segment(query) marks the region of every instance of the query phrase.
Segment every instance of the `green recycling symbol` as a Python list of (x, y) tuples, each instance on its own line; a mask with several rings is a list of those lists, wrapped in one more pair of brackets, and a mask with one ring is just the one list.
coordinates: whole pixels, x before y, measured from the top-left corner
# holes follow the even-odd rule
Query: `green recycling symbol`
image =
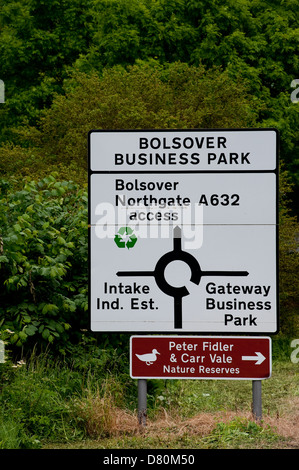
[(119, 248), (123, 248), (127, 247), (128, 249), (133, 248), (137, 241), (137, 238), (133, 231), (130, 227), (121, 227), (116, 235), (115, 234), (114, 240), (116, 244)]

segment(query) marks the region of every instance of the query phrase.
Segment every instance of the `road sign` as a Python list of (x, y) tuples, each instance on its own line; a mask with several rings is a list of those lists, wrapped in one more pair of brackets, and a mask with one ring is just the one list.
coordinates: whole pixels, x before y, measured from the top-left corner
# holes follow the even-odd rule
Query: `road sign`
[(278, 328), (277, 247), (277, 132), (272, 129), (248, 130), (92, 131), (89, 135), (89, 208), (90, 304), (91, 328), (95, 331), (165, 332), (236, 333), (276, 333)]
[(259, 380), (269, 378), (271, 374), (271, 339), (267, 337), (238, 337), (228, 336), (224, 337), (204, 336), (132, 336), (130, 340), (130, 376), (135, 379), (202, 379)]

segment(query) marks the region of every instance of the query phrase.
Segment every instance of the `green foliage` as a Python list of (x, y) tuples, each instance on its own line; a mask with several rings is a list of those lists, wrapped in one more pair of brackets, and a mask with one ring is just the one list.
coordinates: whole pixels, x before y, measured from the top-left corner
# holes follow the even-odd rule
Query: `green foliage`
[(58, 438), (62, 440), (73, 436), (80, 437), (80, 430), (75, 427), (76, 422), (72, 407), (69, 401), (71, 392), (75, 394), (82, 383), (81, 378), (78, 372), (68, 372), (67, 368), (59, 375), (61, 368), (53, 363), (40, 359), (39, 363), (29, 364), (28, 368), (24, 365), (18, 369), (13, 380), (10, 384), (3, 387), (0, 400), (2, 415), (2, 428), (7, 430), (8, 426), (14, 425), (16, 436), (22, 441), (13, 448), (24, 447), (23, 440), (26, 448), (31, 447), (30, 442), (35, 443), (35, 447), (40, 447), (40, 440), (50, 437), (54, 440)]
[[(137, 381), (130, 380), (128, 374), (128, 354), (121, 354), (121, 349), (108, 346), (97, 346), (95, 339), (83, 333), (80, 341), (71, 350), (68, 357), (57, 358), (49, 352), (45, 354), (38, 355), (34, 352), (13, 364), (10, 360), (0, 366), (0, 449), (35, 448), (44, 447), (45, 443), (76, 443), (81, 445), (91, 433), (96, 439), (99, 435), (107, 434), (110, 420), (115, 418), (117, 412), (121, 409), (120, 417), (125, 416), (128, 409), (135, 412), (137, 428)], [(179, 416), (180, 420), (202, 413), (211, 413), (222, 410), (249, 410), (251, 397), (251, 381), (188, 381), (176, 380), (166, 381), (149, 381), (148, 400), (148, 414), (150, 420), (159, 417), (162, 411), (170, 416)], [(248, 420), (237, 418), (230, 422), (215, 424), (209, 435), (205, 435), (199, 443), (201, 447), (250, 447), (265, 442), (269, 447), (276, 437), (270, 429)], [(264, 409), (272, 416), (278, 415), (288, 402), (298, 391), (298, 375), (288, 357), (283, 357), (284, 362), (276, 362), (285, 351), (277, 342), (273, 342), (275, 362), (273, 379), (263, 382), (263, 397)], [(187, 446), (194, 445), (195, 434), (189, 434)], [(130, 446), (134, 445), (134, 435), (125, 443)], [(175, 433), (169, 428), (169, 439)], [(161, 446), (160, 440), (156, 448)], [(99, 445), (98, 438), (95, 445)], [(137, 446), (143, 444), (138, 441)]]
[(92, 36), (92, 46), (75, 62), (81, 70), (100, 70), (106, 66), (134, 64), (137, 60), (157, 59), (162, 64), (180, 61), (197, 66), (203, 64), (208, 70), (216, 66), (221, 66), (232, 78), (241, 77), (256, 100), (265, 104), (259, 113), (258, 122), (265, 127), (277, 127), (281, 132), (282, 155), (290, 170), (298, 176), (298, 162), (294, 162), (294, 151), (298, 153), (298, 129), (299, 109), (290, 102), (290, 83), (296, 76), (299, 66), (297, 48), (299, 33), (296, 18), (296, 0), (278, 1), (271, 2), (271, 8), (266, 0), (243, 0), (236, 2), (232, 0), (194, 0), (186, 2), (179, 0), (157, 0), (153, 2), (134, 0), (96, 0), (91, 6), (94, 20), (94, 32)]
[(79, 0), (45, 0), (41, 2), (36, 0), (12, 0), (1, 2), (0, 15), (0, 47), (1, 79), (6, 83), (6, 104), (0, 111), (1, 124), (3, 123), (2, 133), (4, 138), (11, 137), (11, 129), (16, 123), (21, 124), (24, 119), (33, 122), (37, 119), (40, 110), (45, 106), (49, 105), (55, 92), (61, 92), (61, 84), (67, 69), (87, 46), (89, 40), (90, 30), (86, 26), (90, 19), (88, 12), (88, 5), (92, 2)]
[(10, 416), (5, 415), (1, 409), (0, 418), (0, 449), (33, 449), (40, 448), (40, 440), (34, 436), (28, 435), (24, 426), (19, 420), (14, 418)]
[(36, 342), (53, 343), (55, 339), (67, 340), (71, 329), (78, 331), (83, 324), (86, 328), (87, 294), (87, 269), (81, 269), (87, 266), (87, 194), (71, 182), (57, 182), (53, 176), (49, 176), (36, 184), (34, 181), (27, 182), (21, 190), (16, 192), (10, 191), (4, 184), (5, 192), (1, 197), (0, 206), (0, 280), (1, 284), (0, 299), (0, 329), (5, 332), (2, 338), (18, 346), (28, 341), (32, 344)]
[[(7, 183), (10, 182), (15, 189), (19, 189), (23, 187), (24, 179), (33, 180), (31, 179), (41, 180), (52, 174), (59, 174), (61, 180), (81, 182), (83, 186), (86, 181), (86, 168), (80, 168), (75, 162), (71, 162), (67, 165), (63, 162), (58, 162), (53, 159), (46, 160), (39, 151), (39, 150), (33, 147), (23, 147), (19, 145), (7, 144), (3, 144), (0, 148), (0, 174), (3, 178), (7, 178)], [(2, 179), (0, 185), (6, 184)]]
[(241, 82), (231, 80), (227, 73), (215, 68), (209, 71), (202, 67), (193, 67), (179, 62), (162, 66), (153, 61), (149, 63), (139, 63), (126, 69), (119, 66), (104, 71), (101, 77), (96, 73), (88, 74), (76, 72), (66, 84), (66, 96), (59, 95), (55, 98), (51, 107), (45, 111), (37, 127), (21, 130), (23, 138), (35, 154), (39, 155), (39, 161), (46, 157), (47, 161), (62, 163), (67, 166), (72, 162), (85, 169), (87, 150), (87, 133), (92, 129), (181, 128), (216, 127), (249, 127), (254, 124), (257, 110)]
[(11, 361), (0, 365), (0, 448), (39, 448), (43, 440), (60, 441), (81, 440), (86, 435), (85, 424), (81, 411), (93, 397), (97, 397), (99, 402), (109, 396), (112, 400), (114, 405), (125, 407), (132, 399), (132, 389), (137, 394), (133, 381), (129, 382), (127, 374), (128, 368), (127, 359), (123, 358), (121, 352), (110, 346), (105, 349), (95, 345), (95, 341), (83, 336), (76, 346), (70, 352), (67, 358), (58, 361), (51, 353), (37, 355), (33, 352), (13, 366)]
[[(10, 363), (0, 364), (0, 448), (38, 448), (42, 439), (76, 439), (85, 435), (74, 398), (85, 399), (99, 392), (99, 376), (101, 381), (99, 400), (105, 397), (107, 375), (117, 376), (117, 382), (111, 381), (108, 391), (114, 394), (113, 402), (135, 408), (136, 382), (128, 382), (128, 335), (120, 334), (94, 336), (81, 330), (88, 328), (87, 297), (87, 193), (85, 189), (86, 176), (87, 132), (93, 128), (104, 129), (230, 127), (277, 127), (281, 134), (281, 158), (286, 164), (280, 178), (280, 286), (281, 326), (283, 333), (294, 336), (298, 330), (298, 223), (289, 210), (292, 193), (299, 188), (298, 155), (299, 106), (290, 100), (291, 81), (298, 76), (298, 31), (295, 0), (272, 0), (271, 5), (265, 0), (188, 0), (15, 0), (0, 1), (0, 46), (1, 78), (5, 84), (5, 103), (0, 103), (0, 176), (0, 215), (0, 335), (9, 350), (27, 353), (34, 347), (53, 349), (64, 357), (71, 355), (73, 362), (64, 368), (51, 361), (45, 364), (31, 362), (25, 367), (20, 362), (13, 368)], [(192, 405), (205, 409), (229, 403), (239, 404), (252, 392), (240, 383), (240, 392), (234, 403), (235, 391), (216, 383), (188, 384), (194, 392), (186, 397), (172, 381), (173, 394), (164, 395), (163, 381), (149, 381), (149, 406), (154, 407), (160, 397), (163, 406), (172, 402), (186, 405), (189, 414)], [(266, 438), (271, 441), (272, 435), (254, 423), (237, 421), (227, 424), (219, 423), (205, 444), (212, 447), (227, 447)], [(292, 385), (283, 387), (272, 379), (271, 400), (273, 396), (273, 383), (282, 394)], [(276, 342), (288, 359), (283, 337), (279, 336)], [(296, 185), (291, 187), (289, 176)]]
[(273, 1), (270, 6), (266, 0), (224, 0), (194, 0), (186, 2), (179, 0), (87, 0), (67, 0), (59, 1), (45, 0), (41, 3), (34, 0), (7, 0), (0, 10), (0, 47), (1, 77), (6, 85), (6, 103), (0, 110), (2, 141), (13, 140), (18, 144), (18, 138), (13, 129), (17, 125), (25, 123), (35, 124), (40, 116), (40, 111), (51, 104), (55, 93), (63, 94), (62, 84), (69, 70), (79, 70), (85, 72), (102, 71), (104, 67), (133, 65), (137, 61), (154, 59), (163, 64), (179, 61), (197, 66), (203, 63), (208, 70), (220, 65), (232, 78), (241, 77), (255, 98), (265, 104), (260, 112), (258, 122), (267, 127), (270, 121), (282, 132), (283, 157), (293, 171), (298, 172), (298, 167), (294, 160), (294, 145), (298, 149), (298, 109), (290, 100), (290, 82), (297, 77), (298, 63), (297, 45), (298, 33), (295, 0)]
[[(227, 73), (217, 69), (206, 71), (204, 67), (195, 67), (180, 63), (175, 63), (164, 66), (153, 63), (140, 63), (127, 69), (120, 67), (105, 70), (101, 78), (95, 73), (90, 75), (79, 73), (68, 82), (66, 96), (57, 96), (50, 109), (45, 111), (38, 127), (23, 129), (23, 138), (30, 142), (32, 147), (2, 146), (3, 169), (11, 164), (6, 173), (18, 168), (23, 157), (28, 172), (35, 174), (46, 171), (45, 164), (39, 168), (39, 162), (51, 162), (52, 167), (64, 168), (66, 174), (70, 168), (81, 168), (81, 172), (77, 172), (76, 179), (81, 182), (85, 179), (88, 130), (95, 128), (159, 128), (176, 127), (184, 128), (203, 127), (247, 127), (254, 124), (257, 110), (253, 111), (254, 101), (248, 97), (242, 85), (231, 81)], [(87, 229), (86, 225), (87, 195), (74, 184), (46, 177), (39, 183), (29, 182), (18, 192), (9, 191), (3, 181), (4, 198), (0, 209), (3, 241), (0, 255), (1, 277), (4, 289), (0, 295), (3, 300), (1, 306), (4, 317), (0, 324), (3, 329), (9, 329), (15, 333), (9, 336), (12, 343), (18, 345), (35, 340), (39, 336), (42, 341), (52, 342), (57, 338), (68, 338), (71, 332), (87, 326)], [(298, 260), (297, 243), (298, 225), (287, 209), (291, 187), (284, 170), (280, 179), (280, 237), (281, 325), (284, 332), (296, 330), (297, 318), (295, 314), (298, 304)], [(16, 172), (16, 176), (20, 187), (20, 176)]]

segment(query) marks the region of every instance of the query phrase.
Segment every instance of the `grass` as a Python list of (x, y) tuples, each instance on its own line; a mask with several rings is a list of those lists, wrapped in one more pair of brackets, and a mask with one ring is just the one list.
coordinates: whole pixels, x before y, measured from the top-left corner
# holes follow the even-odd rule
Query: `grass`
[[(128, 417), (122, 432), (113, 433), (108, 437), (90, 439), (59, 445), (58, 448), (83, 449), (245, 449), (260, 448), (267, 449), (288, 447), (289, 440), (285, 437), (279, 435), (269, 424), (259, 424), (253, 421), (249, 415), (226, 413), (201, 413), (187, 420), (174, 419), (169, 416), (159, 418), (149, 423), (145, 430), (139, 430), (135, 424)], [(50, 449), (57, 448), (57, 445), (49, 443), (44, 447)]]
[[(93, 433), (93, 438), (67, 444), (60, 444), (59, 448), (120, 449), (249, 449), (299, 448), (299, 431), (298, 427), (299, 417), (299, 382), (298, 371), (293, 363), (275, 362), (273, 369), (273, 378), (263, 382), (263, 419), (260, 424), (253, 420), (251, 412), (251, 381), (170, 381), (164, 384), (165, 389), (162, 395), (156, 396), (157, 404), (150, 410), (147, 427), (141, 430), (137, 424), (136, 413), (113, 406), (106, 408), (109, 415), (109, 424), (104, 433), (101, 424), (102, 411), (99, 412), (94, 401), (93, 430), (95, 430), (95, 420), (100, 417), (98, 432)], [(48, 443), (46, 448), (57, 448)]]
[(299, 448), (299, 365), (277, 355), (273, 363), (272, 377), (262, 382), (263, 418), (261, 423), (254, 422), (251, 412), (252, 381), (200, 380), (164, 380), (148, 381), (148, 416), (146, 428), (139, 428), (137, 420), (137, 381), (129, 378), (126, 364), (120, 365), (121, 360), (117, 354), (106, 354), (106, 361), (96, 359), (96, 354), (69, 362), (55, 361), (48, 356), (32, 357), (25, 364), (13, 369), (10, 364), (0, 364), (0, 449), (33, 448), (106, 449), (190, 449), (271, 448)]

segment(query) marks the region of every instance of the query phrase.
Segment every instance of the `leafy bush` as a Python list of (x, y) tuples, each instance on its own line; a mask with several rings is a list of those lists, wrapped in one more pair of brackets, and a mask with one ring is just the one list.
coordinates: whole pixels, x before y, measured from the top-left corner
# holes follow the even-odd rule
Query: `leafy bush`
[[(127, 360), (111, 347), (104, 349), (96, 346), (94, 339), (87, 342), (83, 334), (82, 341), (77, 344), (68, 356), (58, 360), (56, 355), (50, 352), (39, 354), (34, 351), (15, 364), (10, 360), (0, 365), (0, 448), (22, 448), (41, 447), (41, 441), (60, 441), (80, 440), (86, 436), (97, 413), (98, 418), (108, 424), (110, 413), (113, 418), (114, 407), (127, 407), (134, 400), (134, 408), (136, 408), (137, 393), (135, 381), (128, 381), (128, 367)], [(97, 405), (97, 409), (93, 409), (93, 404)], [(103, 414), (99, 415), (102, 409)]]
[[(95, 72), (88, 74), (74, 71), (69, 80), (65, 82), (65, 94), (56, 96), (51, 107), (44, 112), (36, 127), (23, 128), (19, 129), (19, 137), (23, 139), (23, 145), (29, 146), (37, 157), (37, 163), (43, 159), (49, 162), (63, 163), (66, 167), (74, 162), (77, 167), (86, 170), (87, 140), (88, 132), (93, 129), (106, 129), (203, 128), (247, 127), (254, 126), (259, 103), (248, 96), (245, 85), (236, 79), (232, 80), (227, 73), (218, 68), (208, 71), (203, 67), (195, 67), (179, 62), (163, 66), (154, 61), (147, 63), (141, 62), (127, 69), (119, 66), (104, 70), (102, 76)], [(0, 150), (0, 154), (5, 150)]]
[[(41, 439), (69, 439), (73, 436), (79, 437), (81, 433), (80, 429), (76, 427), (76, 417), (71, 399), (72, 395), (78, 393), (83, 385), (81, 374), (77, 371), (73, 371), (56, 363), (45, 356), (32, 357), (28, 362), (22, 361), (15, 365), (14, 379), (8, 384), (3, 384), (2, 391), (0, 398), (2, 424), (0, 428), (0, 439), (1, 441), (1, 427), (3, 433), (3, 449), (8, 445), (13, 445), (17, 448), (39, 447)], [(10, 443), (7, 437), (7, 429), (13, 428), (14, 442)]]
[[(80, 181), (84, 183), (86, 180), (86, 168), (80, 169), (76, 163), (72, 162), (66, 166), (64, 162), (51, 161), (51, 159), (46, 160), (39, 150), (40, 149), (22, 147), (18, 145), (14, 145), (10, 144), (3, 144), (0, 148), (0, 175), (4, 178), (10, 179), (16, 189), (22, 188), (24, 183), (24, 178), (41, 180), (53, 173), (59, 174), (60, 180), (71, 180), (76, 182)], [(2, 192), (6, 183), (2, 180), (0, 183)]]
[(1, 411), (0, 418), (0, 449), (4, 449), (35, 448), (40, 448), (40, 441), (34, 436), (28, 436), (25, 431), (24, 426), (19, 420), (5, 415)]
[[(295, 0), (267, 2), (263, 0), (212, 0), (194, 0), (190, 1), (174, 0), (86, 0), (83, 5), (81, 0), (42, 1), (30, 0), (23, 1), (5, 0), (0, 11), (0, 51), (1, 77), (6, 87), (6, 102), (0, 109), (0, 142), (19, 142), (14, 128), (28, 122), (33, 126), (37, 123), (44, 108), (49, 108), (55, 95), (65, 93), (62, 84), (69, 71), (77, 68), (82, 72), (101, 72), (105, 67), (134, 65), (139, 60), (149, 61), (155, 58), (161, 65), (178, 61), (197, 66), (204, 65), (207, 70), (220, 66), (231, 78), (242, 77), (257, 102), (262, 101), (265, 105), (259, 114), (258, 120), (261, 126), (276, 127), (281, 131), (282, 156), (295, 176), (298, 191), (298, 159), (294, 158), (298, 149), (298, 106), (290, 102), (291, 81), (297, 77), (298, 65), (298, 29)], [(89, 106), (88, 95), (83, 105)], [(80, 121), (81, 116), (78, 112), (75, 117)]]
[(25, 343), (53, 343), (55, 339), (60, 340), (62, 345), (66, 343), (72, 331), (76, 332), (87, 325), (87, 195), (85, 190), (80, 188), (71, 182), (58, 182), (52, 174), (37, 183), (33, 181), (25, 182), (23, 189), (15, 192), (7, 187), (7, 183), (2, 181), (2, 192), (0, 203), (0, 321), (1, 338), (8, 340), (13, 344), (20, 346)]

